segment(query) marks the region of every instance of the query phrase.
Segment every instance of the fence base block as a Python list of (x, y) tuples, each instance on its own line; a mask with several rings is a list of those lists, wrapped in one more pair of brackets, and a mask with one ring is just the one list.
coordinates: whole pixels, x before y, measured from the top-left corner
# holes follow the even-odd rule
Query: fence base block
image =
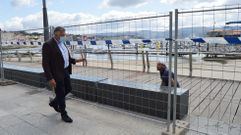
[[(174, 134), (172, 131), (171, 129), (169, 132), (166, 131), (161, 133), (163, 134), (161, 135), (185, 135), (188, 129), (189, 125), (189, 123), (184, 121), (177, 120), (176, 123), (176, 131)], [(170, 127), (170, 129), (172, 128), (173, 124), (171, 124)]]

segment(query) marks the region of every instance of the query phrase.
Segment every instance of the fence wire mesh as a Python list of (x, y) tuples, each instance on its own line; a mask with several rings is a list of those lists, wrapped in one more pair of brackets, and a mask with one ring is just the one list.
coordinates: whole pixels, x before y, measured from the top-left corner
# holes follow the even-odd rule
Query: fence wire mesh
[[(83, 24), (68, 26), (63, 26), (66, 30), (66, 44), (72, 57), (77, 59), (82, 58), (86, 58), (87, 62), (76, 64), (73, 68), (72, 80), (73, 94), (77, 97), (87, 100), (120, 108), (130, 111), (152, 116), (159, 117), (159, 120), (163, 120), (169, 124), (171, 121), (166, 121), (168, 104), (167, 96), (168, 90), (163, 94), (159, 93), (161, 84), (160, 75), (156, 68), (157, 62), (165, 63), (168, 68), (169, 62), (168, 52), (170, 33), (170, 14), (150, 14), (150, 15), (117, 19), (116, 18)], [(41, 49), (44, 42), (43, 29), (30, 29), (32, 30), (6, 31), (2, 32), (3, 38), (4, 64), (6, 68), (6, 78), (18, 81), (39, 87), (47, 87), (45, 82), (43, 76), (39, 77), (42, 73), (41, 64), (42, 60), (41, 53)], [(49, 28), (51, 37), (53, 35), (53, 30), (55, 26)], [(165, 131), (165, 126), (161, 127)]]
[[(155, 15), (143, 16), (133, 18), (119, 19), (111, 19), (107, 21), (103, 21), (92, 23), (83, 24), (71, 26), (65, 26), (67, 34), (69, 38), (72, 53), (75, 58), (87, 58), (87, 63), (78, 65), (74, 67), (74, 73), (83, 76), (89, 76), (100, 77), (105, 80), (109, 80), (112, 85), (119, 85), (124, 87), (120, 88), (112, 87), (108, 89), (101, 85), (98, 87), (99, 94), (97, 94), (97, 102), (126, 109), (164, 118), (167, 119), (167, 100), (158, 100), (156, 93), (152, 96), (144, 91), (138, 91), (138, 89), (149, 89), (146, 87), (151, 87), (159, 91), (160, 83), (160, 77), (156, 69), (157, 60), (168, 65), (168, 40), (166, 40), (170, 35), (170, 14), (155, 14)], [(170, 124), (170, 119), (167, 123)]]
[(240, 40), (241, 33), (240, 16), (240, 5), (235, 5), (229, 6), (207, 8), (187, 10), (180, 10), (177, 12), (178, 16), (178, 21), (179, 47), (189, 49), (193, 54), (188, 57), (184, 56), (179, 58), (178, 68), (178, 75), (185, 75), (184, 79), (178, 78), (183, 88), (189, 89), (189, 108), (188, 115), (185, 120), (190, 123), (189, 129), (191, 130), (190, 134), (200, 133), (211, 134), (240, 134), (240, 119), (239, 121), (240, 114), (240, 66), (240, 41), (234, 43), (234, 40)]
[[(76, 64), (73, 68), (72, 83), (73, 89), (72, 93), (76, 96), (80, 98), (144, 114), (158, 117), (163, 119), (167, 119), (168, 103), (168, 91), (164, 88), (160, 87), (161, 81), (159, 72), (156, 68), (157, 61), (163, 63), (172, 71), (177, 70), (177, 79), (181, 87), (177, 91), (177, 118), (185, 121), (189, 123), (188, 134), (240, 134), (241, 108), (240, 110), (241, 97), (241, 90), (240, 79), (241, 75), (240, 58), (241, 54), (240, 49), (241, 42), (240, 5), (230, 6), (184, 10), (178, 10), (176, 20), (169, 14), (152, 14), (144, 16), (125, 18), (116, 18), (69, 26), (63, 26), (66, 30), (66, 35), (67, 39), (66, 44), (72, 57), (77, 58), (86, 58), (87, 62)], [(14, 80), (40, 87), (47, 87), (42, 75), (41, 62), (42, 61), (41, 50), (44, 41), (43, 28), (37, 29), (14, 31), (1, 31), (3, 51), (3, 57), (5, 69), (5, 78)], [(178, 37), (174, 40), (172, 34), (174, 27), (170, 22), (173, 18), (173, 23), (178, 22), (176, 30)], [(173, 54), (177, 54), (177, 68), (175, 68), (175, 60)], [(175, 53), (174, 42), (178, 44), (178, 52)], [(49, 28), (52, 37), (54, 26)], [(171, 108), (170, 118), (171, 120), (173, 111)], [(169, 98), (173, 103), (173, 96)], [(166, 125), (169, 121), (164, 120)], [(164, 131), (167, 128), (162, 127)]]

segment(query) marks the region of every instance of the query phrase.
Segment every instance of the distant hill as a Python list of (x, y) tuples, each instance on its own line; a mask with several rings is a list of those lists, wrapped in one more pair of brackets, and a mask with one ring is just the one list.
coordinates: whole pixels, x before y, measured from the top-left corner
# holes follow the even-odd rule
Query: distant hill
[[(169, 34), (169, 31), (160, 32), (158, 31), (143, 30), (141, 31), (132, 31), (120, 32), (104, 33), (100, 33), (96, 35), (98, 39), (99, 38), (103, 39), (106, 38), (112, 39), (115, 38), (122, 38), (120, 39), (127, 38), (137, 38), (148, 39), (153, 38), (151, 39), (160, 38), (168, 38)], [(206, 37), (207, 32), (213, 30), (213, 27), (189, 27), (185, 28), (180, 28), (179, 31), (179, 38), (183, 38), (200, 37)], [(233, 26), (235, 27), (227, 27), (224, 29), (233, 29), (237, 30), (237, 29), (241, 30), (241, 27), (237, 27)], [(223, 30), (224, 28), (221, 27), (217, 27), (216, 30), (219, 29)], [(173, 34), (174, 36), (174, 31)]]

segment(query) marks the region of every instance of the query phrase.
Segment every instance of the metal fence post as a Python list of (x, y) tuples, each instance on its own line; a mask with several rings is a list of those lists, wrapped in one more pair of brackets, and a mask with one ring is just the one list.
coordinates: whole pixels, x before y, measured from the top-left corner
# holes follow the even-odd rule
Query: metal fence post
[(9, 51), (7, 51), (7, 56), (6, 61), (11, 61), (11, 59)]
[(18, 58), (18, 62), (21, 62), (21, 55), (17, 49), (16, 54)]
[(54, 26), (50, 26), (49, 29), (50, 33), (49, 34), (49, 39), (53, 37), (54, 35)]
[(33, 63), (33, 58), (31, 50), (29, 50), (29, 53), (28, 51), (31, 63)]
[(169, 19), (170, 19), (169, 22), (169, 75), (168, 90), (168, 103), (167, 118), (167, 132), (171, 131), (170, 130), (170, 124), (171, 108), (171, 88), (172, 72), (171, 73), (172, 69), (172, 42), (173, 44), (172, 39), (172, 24), (173, 18), (172, 20), (173, 14), (173, 12), (169, 12), (169, 16), (170, 14)]
[(84, 67), (86, 66), (87, 68), (87, 61), (86, 56), (84, 50), (81, 50), (80, 55), (81, 53), (81, 58), (86, 60), (82, 63), (83, 68)]
[(176, 110), (177, 96), (176, 98), (177, 90), (177, 64), (178, 48), (178, 41), (177, 43), (178, 35), (178, 9), (175, 9), (175, 51), (174, 66), (174, 88), (173, 103), (173, 131), (174, 135), (176, 132)]
[(136, 51), (136, 55), (138, 55), (138, 43), (136, 43), (135, 46)]
[(111, 50), (108, 50), (109, 60), (110, 58), (111, 69), (113, 69), (114, 68), (112, 55)]
[(0, 63), (1, 77), (1, 81), (4, 81), (5, 77), (4, 76), (4, 72), (3, 59), (3, 53), (2, 40), (2, 31), (0, 28), (0, 57), (1, 55), (0, 60), (1, 62)]
[(192, 66), (192, 53), (189, 53), (189, 77), (192, 77), (192, 69), (193, 71)]
[(149, 53), (150, 52), (146, 51), (146, 57), (147, 69), (147, 73), (151, 72), (150, 71), (150, 64), (149, 57)]
[(144, 51), (142, 51), (142, 55), (143, 67), (143, 72), (145, 72), (146, 67), (145, 60), (145, 56)]

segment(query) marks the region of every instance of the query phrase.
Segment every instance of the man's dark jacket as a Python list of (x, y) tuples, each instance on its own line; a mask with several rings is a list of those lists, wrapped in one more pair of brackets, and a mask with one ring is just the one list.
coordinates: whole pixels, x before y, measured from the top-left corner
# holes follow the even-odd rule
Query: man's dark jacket
[[(45, 42), (42, 48), (42, 64), (45, 74), (47, 81), (51, 80), (52, 79), (56, 79), (54, 80), (59, 81), (63, 82), (64, 80), (64, 69), (64, 60), (61, 52), (55, 39), (53, 38), (52, 37), (49, 41)], [(72, 64), (76, 64), (76, 63), (75, 59), (71, 58), (70, 53), (69, 56), (69, 65), (68, 70), (71, 75), (72, 71)]]

